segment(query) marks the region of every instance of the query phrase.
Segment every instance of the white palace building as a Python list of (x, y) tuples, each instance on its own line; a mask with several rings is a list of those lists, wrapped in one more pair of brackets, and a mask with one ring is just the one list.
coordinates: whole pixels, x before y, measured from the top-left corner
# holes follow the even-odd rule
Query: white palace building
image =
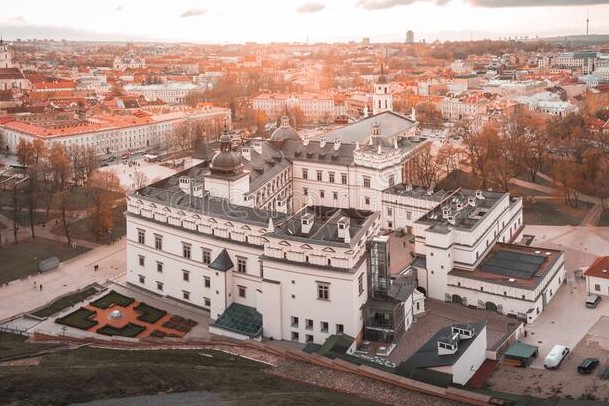
[[(411, 164), (426, 144), (415, 137), (415, 121), (388, 110), (330, 132), (318, 141), (302, 139), (285, 118), (269, 140), (252, 140), (235, 148), (226, 133), (213, 159), (127, 195), (128, 282), (136, 287), (208, 310), (210, 314), (212, 332), (237, 338), (265, 338), (322, 343), (333, 333), (387, 343), (391, 348), (405, 334), (416, 316), (424, 311), (424, 296), (493, 310), (532, 322), (553, 297), (564, 278), (563, 253), (512, 244), (522, 231), (522, 200), (505, 193), (460, 190), (449, 192), (412, 187)], [(412, 251), (409, 233), (415, 236), (415, 255)]]

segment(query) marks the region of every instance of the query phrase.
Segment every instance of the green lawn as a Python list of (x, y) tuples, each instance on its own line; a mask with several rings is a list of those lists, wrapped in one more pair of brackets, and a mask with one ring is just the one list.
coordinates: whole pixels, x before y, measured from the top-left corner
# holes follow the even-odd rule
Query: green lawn
[(114, 304), (122, 307), (126, 307), (133, 303), (134, 299), (121, 294), (113, 290), (102, 297), (90, 303), (93, 306), (101, 309), (105, 309)]
[(553, 199), (551, 200), (536, 200), (533, 202), (525, 202), (523, 206), (524, 224), (547, 225), (557, 226), (568, 225), (579, 225), (585, 216), (587, 212), (592, 206), (588, 203), (580, 203), (578, 208), (573, 208), (565, 204), (563, 199)]
[(606, 227), (609, 226), (609, 212), (604, 212), (601, 216), (598, 224), (597, 225), (602, 227)]
[(91, 320), (91, 317), (95, 315), (95, 312), (85, 308), (81, 307), (75, 311), (63, 317), (57, 319), (56, 322), (70, 327), (86, 330), (98, 324), (96, 320)]
[(15, 334), (0, 332), (0, 361), (15, 358), (22, 357), (35, 354), (41, 351), (57, 347), (59, 346), (58, 344), (40, 343), (33, 343), (25, 342), (26, 337)]
[(7, 245), (3, 240), (3, 245), (0, 251), (0, 258), (2, 265), (0, 272), (0, 283), (4, 283), (23, 278), (38, 272), (38, 265), (39, 261), (53, 257), (58, 257), (60, 261), (64, 261), (88, 251), (88, 248), (77, 246), (75, 248), (69, 247), (64, 243), (44, 238), (38, 237), (34, 240), (23, 240), (16, 244), (10, 239)]
[(94, 287), (89, 287), (58, 299), (54, 301), (49, 305), (32, 314), (38, 317), (48, 317), (74, 305), (78, 303), (83, 301), (91, 296), (95, 295), (99, 290)]
[(223, 400), (232, 405), (274, 406), (279, 405), (345, 405), (362, 406), (379, 404), (350, 395), (338, 393), (317, 387), (281, 379), (265, 373), (268, 366), (228, 354), (209, 350), (121, 351), (82, 347), (77, 349), (44, 356), (37, 367), (21, 366), (0, 369), (0, 391), (3, 405), (37, 406), (42, 405), (65, 405), (73, 403), (141, 395), (195, 391), (209, 391), (220, 394)]

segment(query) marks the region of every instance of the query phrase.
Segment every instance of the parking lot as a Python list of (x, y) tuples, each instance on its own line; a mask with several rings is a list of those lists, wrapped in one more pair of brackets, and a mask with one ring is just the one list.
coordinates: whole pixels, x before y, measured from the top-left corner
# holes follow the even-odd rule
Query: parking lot
[[(522, 368), (500, 365), (488, 382), (490, 389), (505, 392), (527, 394), (540, 397), (553, 398), (592, 399), (609, 401), (609, 380), (601, 379), (600, 375), (609, 367), (609, 317), (602, 316), (571, 352), (556, 370), (547, 370), (538, 367)], [(577, 367), (582, 360), (587, 357), (591, 357), (600, 359), (600, 365), (589, 375), (583, 375), (577, 372)], [(536, 364), (541, 365), (547, 352), (540, 352)]]

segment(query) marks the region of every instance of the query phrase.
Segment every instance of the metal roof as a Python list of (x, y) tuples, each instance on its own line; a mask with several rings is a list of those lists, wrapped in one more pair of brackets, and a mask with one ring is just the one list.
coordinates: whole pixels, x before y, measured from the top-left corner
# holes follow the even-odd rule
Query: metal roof
[(262, 331), (262, 315), (254, 308), (236, 303), (232, 303), (212, 325), (219, 328), (235, 332), (253, 337), (257, 337), (261, 335)]
[(533, 345), (526, 344), (519, 341), (517, 341), (506, 351), (504, 355), (513, 358), (529, 358), (538, 355), (538, 347)]

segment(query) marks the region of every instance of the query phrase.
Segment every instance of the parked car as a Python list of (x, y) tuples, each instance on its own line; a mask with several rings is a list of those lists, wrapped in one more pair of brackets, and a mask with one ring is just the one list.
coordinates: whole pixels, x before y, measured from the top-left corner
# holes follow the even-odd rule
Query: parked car
[(597, 358), (586, 358), (577, 366), (577, 371), (582, 374), (589, 374), (598, 366), (600, 362)]
[(544, 368), (549, 369), (556, 369), (567, 356), (571, 350), (569, 348), (563, 345), (555, 345), (550, 352), (546, 357), (544, 361)]
[(586, 300), (586, 307), (589, 308), (596, 308), (599, 303), (601, 300), (602, 299), (600, 295), (592, 294), (588, 296), (588, 297)]

